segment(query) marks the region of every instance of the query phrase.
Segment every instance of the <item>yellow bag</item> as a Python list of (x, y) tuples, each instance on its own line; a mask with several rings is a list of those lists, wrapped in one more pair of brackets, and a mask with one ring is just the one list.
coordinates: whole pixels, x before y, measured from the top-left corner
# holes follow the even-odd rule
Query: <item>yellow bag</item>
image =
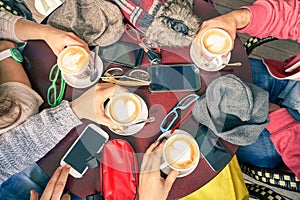
[(249, 199), (249, 194), (244, 181), (240, 167), (237, 160), (236, 156), (234, 156), (227, 166), (213, 179), (205, 185), (199, 189), (187, 196), (180, 199), (181, 200), (197, 200), (201, 199), (206, 200), (244, 200)]

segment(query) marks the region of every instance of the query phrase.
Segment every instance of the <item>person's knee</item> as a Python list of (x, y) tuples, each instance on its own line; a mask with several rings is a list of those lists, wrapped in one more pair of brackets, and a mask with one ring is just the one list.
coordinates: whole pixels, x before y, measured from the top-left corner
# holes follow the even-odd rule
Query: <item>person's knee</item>
[(260, 135), (256, 141), (256, 142), (250, 145), (244, 146), (240, 146), (237, 152), (237, 157), (240, 163), (245, 164), (250, 164), (254, 166), (262, 167), (267, 168), (275, 168), (281, 165), (282, 161), (281, 157), (276, 150), (274, 145), (270, 139), (270, 133), (265, 129)]

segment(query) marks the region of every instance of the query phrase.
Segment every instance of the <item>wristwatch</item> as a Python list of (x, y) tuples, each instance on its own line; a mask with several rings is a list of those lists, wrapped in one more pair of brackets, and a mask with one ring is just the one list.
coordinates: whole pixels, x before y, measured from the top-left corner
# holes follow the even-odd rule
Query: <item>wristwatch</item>
[(1, 52), (0, 53), (0, 61), (1, 61), (9, 57), (12, 57), (15, 61), (19, 62), (23, 62), (23, 60), (24, 60), (22, 55), (18, 49), (14, 48), (10, 48), (5, 50)]

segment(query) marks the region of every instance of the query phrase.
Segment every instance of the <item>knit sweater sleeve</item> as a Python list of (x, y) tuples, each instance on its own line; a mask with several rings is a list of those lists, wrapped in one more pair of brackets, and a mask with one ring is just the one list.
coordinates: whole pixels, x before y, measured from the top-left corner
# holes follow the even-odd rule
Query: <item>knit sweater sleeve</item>
[(0, 11), (0, 39), (10, 40), (16, 42), (23, 42), (19, 39), (18, 39), (16, 35), (14, 30), (15, 24), (17, 21), (17, 20), (21, 18), (20, 16), (17, 16), (5, 11)]
[(249, 24), (244, 28), (238, 31), (242, 33), (247, 33), (253, 36), (259, 37), (261, 38), (269, 36), (273, 36), (282, 39), (290, 39), (300, 41), (300, 0), (287, 0), (283, 1), (273, 0), (256, 0), (252, 6), (246, 6), (240, 7), (248, 9), (251, 13), (251, 20)]
[(81, 124), (81, 122), (73, 112), (67, 101), (63, 101), (59, 106), (50, 109), (46, 109), (40, 113), (31, 117), (22, 124), (1, 135), (0, 136), (0, 184), (12, 175), (23, 170), (27, 167), (41, 158), (49, 151), (73, 128)]

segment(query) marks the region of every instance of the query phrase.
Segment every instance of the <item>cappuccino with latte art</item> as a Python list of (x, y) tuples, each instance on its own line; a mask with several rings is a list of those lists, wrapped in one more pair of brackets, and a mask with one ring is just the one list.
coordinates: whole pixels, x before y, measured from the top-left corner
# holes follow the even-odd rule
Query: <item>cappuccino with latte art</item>
[(197, 162), (199, 151), (197, 144), (192, 138), (186, 135), (182, 134), (178, 134), (173, 136), (168, 139), (164, 147), (164, 151), (163, 151), (165, 159), (170, 166), (174, 169), (179, 170), (187, 170), (193, 167)]
[(226, 32), (221, 31), (223, 30), (217, 29), (211, 29), (204, 34), (203, 38), (202, 42), (203, 41), (204, 48), (208, 51), (214, 54), (218, 55), (222, 54), (222, 55), (230, 51), (231, 45), (231, 39)]
[(188, 133), (184, 131), (179, 129), (175, 129), (174, 132), (168, 131), (162, 134), (159, 139), (165, 138), (167, 139), (163, 147), (163, 154), (160, 166), (161, 171), (166, 174), (170, 174), (171, 170), (175, 170), (179, 172), (178, 177), (183, 177), (193, 172), (198, 165), (200, 157), (200, 152), (199, 147), (196, 141), (193, 136)]
[(232, 47), (232, 40), (229, 34), (225, 31), (221, 29), (215, 28), (207, 30), (203, 35), (202, 35), (200, 43), (201, 43), (201, 55), (199, 56), (202, 56), (209, 60), (213, 59), (216, 57), (223, 56), (227, 54), (231, 51)]
[(61, 71), (66, 74), (71, 75), (77, 75), (83, 73), (84, 71), (87, 67), (89, 63), (89, 55), (86, 50), (82, 47), (78, 46), (70, 46), (66, 48), (58, 55), (57, 62), (57, 63)]
[(133, 123), (137, 120), (139, 119), (141, 112), (141, 102), (137, 96), (136, 94), (130, 93), (124, 92), (126, 93), (120, 93), (112, 97), (108, 103), (106, 107), (106, 114), (115, 124), (123, 126), (129, 125)]

